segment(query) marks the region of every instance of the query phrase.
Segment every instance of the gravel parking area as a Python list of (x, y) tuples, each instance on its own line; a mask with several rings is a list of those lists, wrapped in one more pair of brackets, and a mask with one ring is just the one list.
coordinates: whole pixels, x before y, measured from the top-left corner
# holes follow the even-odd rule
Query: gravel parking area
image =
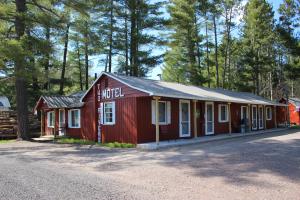
[(0, 199), (6, 200), (25, 199), (117, 199), (176, 199), (180, 200), (187, 199), (228, 199), (232, 200), (237, 199), (249, 200), (257, 199), (300, 200), (300, 132), (296, 130), (287, 130), (280, 132), (275, 132), (262, 135), (253, 136), (166, 149), (155, 151), (141, 151), (134, 149), (109, 149), (100, 147), (63, 145), (47, 143), (17, 142), (0, 145)]

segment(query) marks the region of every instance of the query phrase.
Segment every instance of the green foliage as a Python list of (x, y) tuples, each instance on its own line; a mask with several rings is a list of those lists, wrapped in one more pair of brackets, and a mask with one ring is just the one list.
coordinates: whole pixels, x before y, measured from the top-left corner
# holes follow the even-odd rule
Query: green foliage
[(97, 142), (87, 140), (79, 139), (71, 138), (64, 137), (56, 139), (56, 142), (62, 144), (72, 144), (87, 145), (95, 145), (96, 143)]
[(5, 144), (15, 142), (17, 140), (0, 140), (0, 144)]
[(107, 143), (101, 144), (99, 145), (111, 148), (134, 148), (135, 146), (134, 144), (128, 143), (122, 143), (114, 142), (112, 143)]

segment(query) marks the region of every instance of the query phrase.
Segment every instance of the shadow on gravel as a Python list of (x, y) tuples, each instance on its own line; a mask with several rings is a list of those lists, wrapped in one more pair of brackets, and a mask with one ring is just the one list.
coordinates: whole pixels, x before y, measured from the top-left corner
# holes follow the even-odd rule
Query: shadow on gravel
[[(0, 148), (0, 156), (5, 156), (22, 160), (24, 162), (29, 163), (45, 161), (49, 161), (53, 164), (78, 164), (81, 166), (91, 166), (94, 170), (102, 172), (109, 172), (136, 167), (142, 168), (146, 166), (156, 167), (156, 165), (167, 167), (176, 168), (199, 178), (204, 177), (221, 177), (225, 181), (232, 184), (257, 185), (263, 187), (271, 187), (270, 183), (259, 181), (255, 178), (262, 173), (270, 174), (283, 177), (290, 180), (300, 182), (300, 134), (299, 130), (291, 129), (282, 133), (277, 132), (260, 135), (206, 143), (147, 152), (138, 151), (133, 149), (108, 149), (108, 148), (72, 146), (55, 144), (35, 144), (29, 143), (28, 147), (24, 146), (17, 147)], [(283, 136), (294, 133), (298, 134), (292, 139), (276, 139), (271, 137), (279, 136)]]
[[(234, 140), (226, 140), (203, 145), (195, 145), (191, 148), (185, 147), (173, 149), (178, 154), (170, 157), (166, 157), (161, 161), (163, 165), (179, 168), (179, 169), (189, 167), (194, 175), (201, 177), (222, 177), (226, 182), (234, 184), (257, 185), (264, 187), (272, 186), (267, 182), (257, 181), (256, 177), (262, 173), (270, 174), (280, 176), (290, 180), (300, 182), (300, 137), (297, 137), (297, 139), (285, 140), (268, 139), (269, 137), (282, 136), (295, 133), (300, 130), (288, 130), (285, 134), (273, 133), (251, 137), (241, 138)], [(300, 132), (296, 134), (300, 136)]]

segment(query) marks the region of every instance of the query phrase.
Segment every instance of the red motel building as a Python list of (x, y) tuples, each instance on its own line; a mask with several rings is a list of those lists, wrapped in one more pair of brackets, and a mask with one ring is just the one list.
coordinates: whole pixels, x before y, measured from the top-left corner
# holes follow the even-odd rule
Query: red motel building
[(103, 72), (88, 90), (84, 93), (79, 93), (68, 96), (42, 96), (36, 104), (35, 111), (41, 114), (41, 127), (42, 135), (61, 135), (106, 143), (116, 141), (136, 144), (169, 140), (186, 139), (212, 135), (244, 132), (243, 126), (248, 131), (255, 131), (275, 128), (287, 125), (288, 113), (286, 104), (277, 103), (250, 93), (232, 91), (221, 89), (214, 89), (148, 79), (118, 75), (110, 73)]

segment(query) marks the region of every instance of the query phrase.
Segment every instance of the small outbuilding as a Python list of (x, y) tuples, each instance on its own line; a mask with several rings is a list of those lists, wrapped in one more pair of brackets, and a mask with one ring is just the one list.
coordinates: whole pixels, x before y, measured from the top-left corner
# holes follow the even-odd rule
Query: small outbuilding
[(290, 123), (293, 125), (300, 125), (300, 99), (298, 98), (289, 98), (288, 101), (289, 110), (290, 118)]
[(103, 72), (88, 90), (83, 94), (68, 96), (59, 96), (53, 97), (42, 96), (34, 109), (41, 112), (42, 124), (42, 134), (58, 134), (106, 143), (116, 141), (137, 144), (164, 140), (187, 139), (211, 135), (236, 133), (245, 131), (254, 131), (277, 128), (281, 124), (287, 124), (287, 108), (285, 104), (277, 103), (250, 93), (229, 91), (230, 90), (207, 88), (135, 77), (126, 76)]
[(11, 107), (10, 103), (7, 97), (5, 96), (0, 96), (0, 111), (9, 111)]

